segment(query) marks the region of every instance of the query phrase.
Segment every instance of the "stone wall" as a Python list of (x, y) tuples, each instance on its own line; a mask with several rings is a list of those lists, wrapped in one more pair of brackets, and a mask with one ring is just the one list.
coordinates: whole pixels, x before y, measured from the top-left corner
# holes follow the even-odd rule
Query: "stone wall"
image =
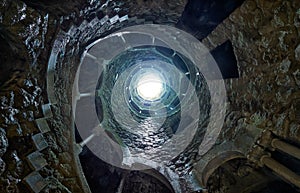
[[(75, 141), (71, 115), (70, 87), (82, 53), (86, 45), (97, 39), (125, 26), (148, 23), (157, 23), (174, 25), (183, 11), (186, 1), (163, 1), (159, 3), (152, 1), (124, 1), (120, 2), (76, 1), (65, 1), (63, 7), (59, 1), (12, 1), (2, 0), (0, 8), (0, 57), (1, 61), (0, 86), (0, 189), (6, 192), (90, 192), (82, 175), (74, 145)], [(198, 181), (205, 186), (210, 176), (215, 180), (217, 168), (225, 163), (220, 158), (225, 155), (226, 161), (248, 157), (252, 163), (241, 161), (241, 171), (251, 171), (259, 166), (259, 162), (255, 146), (265, 130), (271, 131), (272, 135), (296, 144), (300, 142), (300, 128), (299, 124), (300, 114), (300, 64), (300, 2), (283, 0), (246, 0), (243, 5), (227, 18), (207, 37), (203, 39), (203, 43), (212, 50), (229, 39), (233, 46), (238, 63), (239, 78), (225, 80), (228, 98), (227, 116), (221, 133), (215, 146), (207, 154), (198, 156), (198, 146), (193, 146), (172, 162), (169, 167), (181, 176), (178, 182), (184, 191), (190, 191), (189, 186), (197, 184), (191, 177), (191, 171), (196, 174)], [(226, 192), (232, 184), (225, 176), (219, 176), (224, 183), (221, 187), (214, 187), (214, 183), (208, 186), (212, 192)], [(53, 83), (49, 85), (45, 78), (48, 70), (54, 70)], [(51, 69), (50, 54), (55, 55), (55, 68)], [(101, 21), (105, 22), (100, 26), (95, 26)], [(262, 154), (266, 151), (262, 147)], [(255, 178), (248, 179), (254, 182)]]

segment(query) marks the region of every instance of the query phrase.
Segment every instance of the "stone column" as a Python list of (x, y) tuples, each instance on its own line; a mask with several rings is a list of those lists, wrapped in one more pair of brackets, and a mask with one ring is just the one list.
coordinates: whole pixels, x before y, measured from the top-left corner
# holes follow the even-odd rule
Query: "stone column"
[(300, 176), (295, 173), (283, 165), (271, 158), (272, 157), (266, 156), (262, 156), (260, 160), (261, 162), (262, 163), (273, 171), (280, 176), (285, 179), (299, 188), (300, 188)]
[(282, 141), (278, 139), (273, 139), (271, 143), (272, 147), (282, 151), (300, 160), (300, 149), (294, 146)]

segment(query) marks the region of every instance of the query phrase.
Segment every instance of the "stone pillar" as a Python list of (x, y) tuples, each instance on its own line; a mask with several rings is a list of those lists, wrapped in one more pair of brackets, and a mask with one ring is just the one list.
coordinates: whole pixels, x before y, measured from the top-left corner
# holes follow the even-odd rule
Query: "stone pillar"
[(260, 160), (261, 162), (262, 163), (273, 171), (280, 176), (285, 179), (299, 188), (300, 188), (300, 176), (293, 172), (289, 169), (283, 165), (271, 158), (272, 157), (266, 156), (262, 156)]
[(273, 139), (271, 143), (272, 147), (282, 151), (300, 160), (300, 149), (294, 146), (282, 141), (278, 139)]

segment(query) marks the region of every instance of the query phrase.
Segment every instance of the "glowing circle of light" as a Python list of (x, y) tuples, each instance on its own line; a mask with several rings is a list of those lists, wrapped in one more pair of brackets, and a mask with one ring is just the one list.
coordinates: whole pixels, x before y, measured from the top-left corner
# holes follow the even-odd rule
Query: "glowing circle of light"
[(138, 80), (137, 87), (137, 92), (140, 97), (145, 100), (152, 101), (154, 101), (160, 98), (164, 93), (163, 81), (160, 77), (155, 74), (151, 73), (144, 75)]

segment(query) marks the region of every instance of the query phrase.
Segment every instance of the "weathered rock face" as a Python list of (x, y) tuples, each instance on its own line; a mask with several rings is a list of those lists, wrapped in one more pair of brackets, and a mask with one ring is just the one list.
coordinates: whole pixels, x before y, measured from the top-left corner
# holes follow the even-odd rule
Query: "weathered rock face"
[[(275, 129), (276, 133), (282, 137), (287, 134), (282, 128), (292, 119), (294, 112), (291, 108), (298, 97), (299, 88), (296, 82), (297, 80), (296, 75), (299, 67), (297, 64), (296, 50), (299, 43), (299, 29), (295, 22), (298, 16), (299, 2), (278, 1), (273, 2), (263, 1), (245, 1), (245, 3), (220, 25), (204, 40), (212, 48), (222, 43), (226, 38), (232, 41), (238, 62), (240, 78), (226, 81), (230, 105), (229, 116), (231, 121), (226, 124), (226, 131), (230, 128), (234, 129), (236, 125), (231, 123), (243, 117), (245, 124), (251, 124), (263, 129), (267, 127)], [(232, 124), (232, 126), (227, 125)]]
[[(297, 51), (299, 44), (299, 26), (298, 22), (300, 2), (278, 1), (260, 1), (248, 0), (210, 34), (204, 41), (212, 49), (224, 41), (228, 39), (232, 42), (238, 63), (240, 78), (226, 81), (229, 104), (228, 115), (224, 125), (223, 131), (220, 136), (220, 142), (229, 141), (233, 141), (241, 136), (239, 132), (246, 132), (253, 131), (258, 134), (265, 130), (269, 130), (273, 132), (276, 137), (299, 143), (299, 134), (296, 117), (298, 113), (295, 110), (299, 96), (299, 87), (297, 81), (297, 74), (299, 70)], [(222, 178), (219, 170), (212, 178), (214, 179), (219, 178), (222, 182), (226, 183), (229, 176), (225, 174)], [(219, 188), (218, 192), (227, 192), (227, 189), (233, 184), (224, 184)], [(248, 147), (249, 154), (246, 152), (250, 157), (254, 156), (256, 150), (252, 151)], [(243, 145), (238, 142), (237, 147)], [(247, 140), (243, 140), (242, 143), (247, 143)]]
[(2, 157), (6, 152), (8, 145), (8, 140), (6, 136), (6, 133), (4, 129), (0, 128), (0, 157)]
[[(51, 10), (44, 9), (44, 11), (36, 9), (34, 1), (28, 4), (21, 1), (2, 1), (0, 9), (1, 49), (0, 57), (3, 62), (1, 65), (1, 96), (0, 137), (0, 174), (1, 172), (0, 184), (2, 192), (27, 192), (31, 190), (40, 191), (43, 187), (45, 192), (62, 190), (63, 191), (82, 192), (76, 185), (78, 181), (76, 172), (72, 171), (70, 163), (67, 168), (65, 165), (54, 165), (60, 161), (57, 158), (59, 154), (56, 139), (59, 137), (50, 134), (44, 137), (49, 143), (49, 148), (43, 149), (47, 146), (43, 138), (33, 138), (34, 135), (40, 132), (44, 125), (35, 120), (45, 116), (42, 106), (48, 100), (45, 96), (45, 76), (48, 53), (51, 47), (52, 38), (59, 23), (58, 17), (53, 15), (49, 17), (49, 13), (57, 8), (49, 6)], [(33, 173), (40, 164), (47, 165), (40, 170), (40, 174)], [(74, 4), (69, 2), (70, 10), (74, 10)], [(49, 5), (39, 4), (38, 5), (45, 8)], [(71, 170), (72, 174), (68, 176), (66, 172)], [(43, 154), (31, 154), (39, 151)], [(34, 179), (41, 184), (36, 185)], [(58, 177), (69, 176), (65, 179)], [(63, 14), (71, 13), (67, 11)], [(32, 155), (37, 155), (40, 157), (35, 157)], [(68, 188), (64, 185), (60, 183), (66, 184)]]
[[(0, 124), (0, 189), (4, 192), (90, 192), (78, 166), (79, 162), (73, 146), (75, 142), (71, 116), (70, 88), (83, 51), (86, 45), (97, 39), (125, 26), (147, 23), (155, 23), (175, 25), (184, 9), (186, 1), (123, 1), (114, 2), (82, 1), (64, 1), (63, 6), (60, 1), (46, 1), (24, 0), (11, 1), (3, 0), (0, 6)], [(203, 170), (210, 170), (204, 167), (217, 155), (228, 155), (221, 152), (235, 151), (241, 153), (228, 156), (230, 158), (253, 157), (251, 148), (262, 132), (267, 129), (272, 131), (278, 137), (300, 144), (300, 129), (299, 125), (300, 113), (300, 70), (299, 66), (300, 58), (300, 2), (283, 0), (246, 0), (243, 5), (227, 18), (210, 34), (202, 41), (208, 48), (213, 49), (227, 40), (231, 40), (238, 63), (239, 78), (225, 80), (228, 98), (228, 107), (225, 122), (217, 143), (207, 155), (198, 156), (198, 144), (193, 144), (168, 166), (182, 176), (179, 180), (183, 191), (190, 191), (187, 180), (191, 172), (202, 174)], [(216, 163), (223, 166), (213, 174), (207, 185), (211, 192), (236, 192), (243, 189), (239, 183), (241, 178), (254, 183), (265, 178), (253, 163), (238, 160), (228, 164)], [(165, 186), (146, 175), (139, 174), (127, 179), (123, 190), (129, 191), (133, 190), (130, 184), (134, 184), (134, 192), (166, 192)], [(102, 163), (98, 167), (107, 167), (100, 176), (92, 175), (90, 180), (96, 184), (101, 178), (102, 189), (106, 189), (110, 186), (112, 191), (116, 191), (122, 177), (122, 171)], [(51, 93), (46, 88), (47, 83), (45, 78), (51, 54), (55, 55), (56, 74), (53, 76), (55, 92)], [(128, 15), (129, 20), (122, 23), (120, 17)], [(111, 185), (106, 175), (116, 179)], [(83, 167), (84, 172), (91, 171)], [(221, 180), (221, 185), (214, 185)], [(101, 21), (105, 24), (97, 26)], [(106, 21), (102, 20), (107, 15)]]
[[(242, 113), (246, 119), (245, 121), (250, 124), (262, 129), (270, 128), (275, 134), (284, 138), (289, 138), (288, 126), (290, 122), (295, 120), (295, 112), (291, 107), (295, 105), (296, 98), (299, 98), (299, 89), (293, 76), (299, 68), (295, 50), (299, 44), (299, 28), (295, 22), (297, 20), (300, 4), (297, 2), (281, 1), (271, 2), (266, 1), (262, 2), (258, 1), (246, 1), (244, 5), (233, 14), (228, 20), (224, 22), (225, 32), (227, 37), (233, 41), (238, 59), (241, 78), (228, 83), (229, 100), (233, 103), (232, 107)], [(238, 29), (238, 31), (234, 33), (233, 28)]]
[[(117, 3), (109, 1), (102, 3), (95, 1), (75, 1), (64, 2), (64, 6), (59, 1), (2, 1), (0, 9), (0, 26), (1, 42), (0, 46), (1, 70), (1, 106), (0, 127), (4, 128), (0, 130), (0, 156), (1, 190), (5, 192), (27, 192), (31, 191), (40, 192), (89, 192), (87, 185), (82, 183), (81, 173), (77, 170), (79, 162), (75, 162), (72, 138), (73, 132), (70, 128), (71, 122), (70, 106), (66, 105), (69, 101), (65, 91), (61, 90), (62, 96), (58, 105), (47, 106), (48, 102), (46, 88), (46, 74), (48, 58), (51, 51), (54, 39), (60, 39), (56, 35), (59, 30), (68, 31), (71, 27), (83, 30), (82, 21), (90, 21), (95, 18), (100, 19), (107, 15), (113, 18), (118, 12), (120, 16), (128, 14), (129, 2)], [(65, 85), (71, 85), (75, 67), (78, 63), (82, 50), (93, 35), (92, 31), (86, 32), (91, 29), (86, 28), (87, 31), (74, 31), (66, 52), (61, 50), (59, 57), (70, 61), (70, 65), (64, 67), (58, 75), (64, 78), (55, 82), (63, 89)], [(172, 10), (169, 11), (174, 22), (181, 13), (185, 3), (180, 2), (175, 6), (166, 1), (165, 8), (172, 5)], [(162, 10), (158, 10), (152, 20), (160, 19), (166, 22), (168, 18), (161, 18)], [(95, 38), (107, 34), (110, 26), (106, 25)], [(139, 9), (140, 13), (131, 12), (132, 14), (142, 17), (144, 13)], [(148, 13), (157, 8), (156, 2), (152, 5)], [(146, 21), (135, 18), (132, 24)], [(113, 169), (106, 164), (101, 167), (108, 167), (108, 173)], [(71, 61), (69, 57), (76, 55), (76, 59)], [(142, 7), (148, 7), (144, 3), (138, 3)], [(130, 1), (131, 6), (135, 7), (135, 3)], [(104, 189), (111, 185), (107, 182)], [(175, 13), (173, 9), (180, 10)], [(121, 28), (120, 24), (116, 29)], [(70, 77), (69, 82), (66, 77)], [(103, 173), (104, 178), (107, 173)]]

